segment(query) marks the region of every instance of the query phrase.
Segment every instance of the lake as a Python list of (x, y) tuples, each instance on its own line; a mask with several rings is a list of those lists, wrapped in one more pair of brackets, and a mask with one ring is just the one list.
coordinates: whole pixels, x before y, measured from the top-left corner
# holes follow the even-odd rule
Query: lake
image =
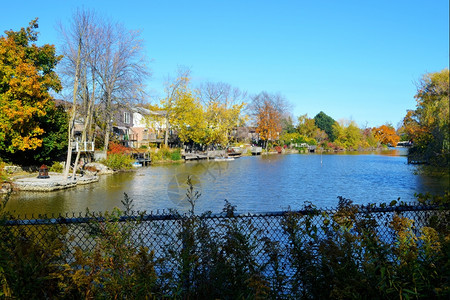
[(406, 149), (391, 149), (384, 151), (361, 153), (271, 155), (252, 157), (242, 157), (232, 161), (205, 161), (143, 167), (135, 171), (101, 176), (99, 182), (66, 190), (44, 193), (21, 192), (12, 196), (6, 208), (16, 214), (44, 214), (72, 212), (99, 211), (111, 210), (115, 207), (123, 207), (121, 203), (126, 192), (133, 200), (134, 210), (159, 212), (163, 209), (174, 208), (185, 212), (190, 208), (186, 200), (187, 178), (191, 177), (195, 190), (201, 194), (196, 203), (195, 212), (200, 213), (206, 211), (221, 212), (226, 199), (241, 212), (260, 212), (284, 210), (288, 208), (299, 209), (307, 200), (321, 208), (336, 207), (338, 195), (351, 199), (358, 204), (389, 202), (400, 197), (402, 201), (415, 202), (414, 194), (418, 192), (442, 193), (449, 185), (445, 180), (415, 174), (416, 166), (407, 164)]

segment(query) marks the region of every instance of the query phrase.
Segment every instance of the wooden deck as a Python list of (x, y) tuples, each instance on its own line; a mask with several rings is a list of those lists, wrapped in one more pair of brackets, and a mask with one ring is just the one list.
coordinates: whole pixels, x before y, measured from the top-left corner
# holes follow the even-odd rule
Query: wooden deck
[(213, 151), (199, 152), (191, 152), (182, 154), (183, 159), (187, 160), (185, 161), (196, 160), (213, 159), (219, 157), (226, 157), (226, 151), (224, 150), (211, 150)]
[(262, 147), (251, 147), (251, 150), (250, 150), (253, 156), (254, 155), (260, 155), (262, 152)]
[(150, 153), (133, 153), (133, 157), (135, 158), (137, 163), (139, 163), (143, 166), (147, 166), (150, 165), (151, 161)]

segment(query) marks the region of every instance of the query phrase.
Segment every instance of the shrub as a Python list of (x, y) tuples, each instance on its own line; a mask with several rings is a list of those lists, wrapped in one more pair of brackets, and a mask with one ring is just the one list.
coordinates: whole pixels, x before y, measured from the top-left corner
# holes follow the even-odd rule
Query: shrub
[[(428, 225), (415, 229), (414, 221), (394, 212), (381, 215), (352, 204), (350, 200), (340, 197), (337, 209), (333, 211), (320, 211), (308, 203), (302, 211), (286, 213), (276, 219), (259, 219), (254, 216), (235, 216), (236, 209), (227, 200), (221, 217), (212, 217), (209, 212), (199, 216), (194, 214), (195, 202), (201, 196), (188, 177), (186, 198), (192, 207), (186, 215), (172, 211), (167, 223), (156, 222), (143, 225), (143, 214), (123, 220), (124, 215), (129, 215), (133, 202), (125, 194), (125, 213), (115, 208), (112, 213), (92, 215), (89, 223), (73, 227), (69, 224), (24, 226), (20, 225), (6, 226), (6, 215), (0, 206), (0, 296), (9, 299), (143, 299), (164, 298), (187, 299), (383, 299), (448, 299), (450, 292), (448, 277), (450, 239), (446, 212), (428, 215)], [(79, 239), (83, 240), (77, 228), (87, 235), (85, 247), (77, 247), (70, 253), (65, 251)], [(443, 201), (448, 204), (448, 199), (430, 199), (425, 194), (420, 199), (428, 204)], [(156, 256), (151, 246), (160, 248), (160, 252)], [(152, 233), (163, 237), (162, 243)], [(443, 219), (431, 222), (437, 215)], [(269, 231), (278, 232), (274, 238)], [(153, 231), (145, 231), (151, 227)]]
[(171, 160), (176, 161), (181, 160), (181, 153), (180, 149), (175, 149), (171, 154)]
[(181, 160), (181, 152), (179, 148), (173, 149), (162, 147), (162, 148), (153, 150), (152, 152), (151, 157), (153, 163), (155, 163), (165, 161), (177, 161)]
[(169, 148), (163, 147), (158, 151), (161, 153), (163, 159), (166, 160), (170, 160), (171, 158), (171, 150)]
[(0, 160), (0, 182), (6, 181), (8, 180), (8, 176), (4, 168), (5, 167), (5, 163)]
[(62, 173), (63, 171), (63, 164), (60, 162), (54, 162), (52, 166), (50, 167), (49, 171), (53, 172)]
[(162, 156), (162, 152), (158, 151), (156, 151), (152, 153), (151, 158), (152, 162), (158, 162), (162, 161), (163, 157)]
[(128, 153), (130, 152), (130, 148), (114, 142), (110, 142), (109, 145), (108, 150), (109, 148), (108, 154), (123, 154)]
[(135, 160), (130, 156), (129, 155), (116, 153), (117, 154), (108, 154), (107, 158), (106, 160), (102, 160), (102, 163), (114, 170), (124, 170), (131, 169), (132, 165)]

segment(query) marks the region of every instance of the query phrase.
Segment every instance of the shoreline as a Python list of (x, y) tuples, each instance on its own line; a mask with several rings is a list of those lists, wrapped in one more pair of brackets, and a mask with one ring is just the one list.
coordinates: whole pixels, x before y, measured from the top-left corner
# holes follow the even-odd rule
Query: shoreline
[(58, 173), (50, 173), (48, 178), (37, 178), (37, 175), (32, 177), (24, 177), (16, 179), (12, 181), (13, 190), (17, 191), (40, 192), (48, 192), (71, 188), (75, 187), (78, 185), (83, 185), (98, 182), (99, 178), (97, 175), (91, 176), (88, 175), (84, 176), (77, 176), (72, 179), (70, 175), (68, 180), (64, 179), (62, 174)]
[[(113, 174), (120, 172), (133, 172), (138, 170), (135, 168), (124, 170), (112, 170), (103, 165), (100, 168), (98, 163), (94, 163), (98, 171), (98, 175), (85, 174), (84, 176), (79, 175), (72, 179), (70, 175), (68, 180), (63, 179), (62, 173), (49, 172), (49, 178), (42, 179), (37, 177), (38, 173), (17, 176), (12, 178), (11, 182), (13, 190), (18, 192), (22, 191), (33, 192), (49, 192), (72, 188), (73, 188), (79, 185), (84, 185), (94, 183), (99, 181), (99, 175)], [(374, 149), (354, 150), (338, 150), (338, 151), (330, 149), (320, 151), (315, 153), (326, 153), (328, 154), (344, 152), (354, 152), (377, 151), (384, 150), (384, 148), (378, 148)], [(260, 155), (271, 155), (304, 154), (310, 154), (308, 153), (302, 153), (295, 149), (283, 149), (282, 154), (275, 151), (262, 152)], [(187, 163), (185, 159), (179, 160), (162, 160), (151, 163), (153, 165), (166, 165)], [(8, 192), (8, 188), (0, 187), (0, 194)], [(245, 154), (241, 156), (254, 156), (252, 155)]]

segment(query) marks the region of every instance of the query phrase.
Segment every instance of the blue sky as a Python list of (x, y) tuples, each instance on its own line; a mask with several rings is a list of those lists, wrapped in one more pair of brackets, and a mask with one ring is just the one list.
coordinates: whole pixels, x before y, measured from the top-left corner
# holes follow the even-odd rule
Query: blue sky
[(68, 24), (75, 9), (80, 8), (94, 9), (98, 13), (123, 24), (129, 29), (140, 29), (145, 43), (145, 50), (153, 76), (148, 83), (148, 90), (153, 96), (152, 102), (158, 102), (158, 96), (163, 96), (163, 81), (169, 75), (174, 75), (178, 65), (191, 67), (194, 85), (206, 81), (229, 83), (253, 95), (263, 91), (283, 94), (292, 104), (294, 117), (307, 113), (312, 118), (321, 110), (336, 119), (351, 119), (361, 126), (377, 126), (389, 122), (395, 126), (404, 117), (406, 110), (415, 108), (415, 83), (424, 73), (438, 71), (449, 66), (449, 0), (418, 1), (414, 0), (304, 1), (250, 1), (240, 0), (214, 1), (124, 1), (102, 0), (80, 1), (65, 0), (53, 1), (22, 1), (4, 1), (0, 13), (0, 31), (25, 27), (33, 18), (38, 17), (40, 34), (38, 44), (50, 43), (58, 46), (60, 42), (56, 28), (57, 21)]

